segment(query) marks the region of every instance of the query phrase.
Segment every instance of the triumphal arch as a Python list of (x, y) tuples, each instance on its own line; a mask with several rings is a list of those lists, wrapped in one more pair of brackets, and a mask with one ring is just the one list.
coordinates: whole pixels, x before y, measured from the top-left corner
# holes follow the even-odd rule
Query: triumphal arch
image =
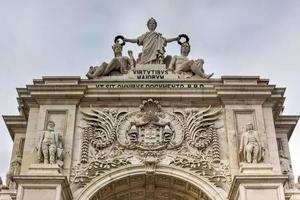
[[(11, 162), (5, 182), (1, 184), (0, 199), (35, 200), (215, 200), (271, 200), (300, 199), (299, 185), (295, 183), (290, 158), (288, 143), (299, 117), (282, 115), (285, 89), (269, 84), (269, 80), (254, 76), (224, 76), (216, 79), (207, 67), (204, 71), (204, 60), (200, 58), (193, 59), (188, 57), (192, 43), (187, 34), (181, 34), (177, 37), (168, 37), (156, 31), (157, 22), (152, 17), (147, 23), (148, 31), (133, 39), (120, 35), (116, 36), (112, 46), (113, 58), (96, 66), (91, 66), (87, 71), (86, 78), (70, 76), (56, 77), (45, 77), (33, 80), (33, 83), (17, 89), (20, 114), (15, 116), (3, 116), (4, 120), (14, 143)], [(136, 59), (132, 51), (128, 51), (128, 56), (123, 53), (123, 46), (131, 42), (142, 47)], [(165, 51), (166, 45), (172, 42), (178, 43), (178, 55), (168, 55)]]

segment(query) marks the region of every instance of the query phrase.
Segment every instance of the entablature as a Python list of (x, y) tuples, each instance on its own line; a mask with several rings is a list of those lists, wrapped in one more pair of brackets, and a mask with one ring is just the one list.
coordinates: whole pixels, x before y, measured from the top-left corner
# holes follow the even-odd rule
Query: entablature
[[(282, 111), (282, 105), (284, 101), (284, 96), (285, 88), (278, 88), (274, 85), (269, 85), (269, 79), (261, 79), (257, 76), (223, 76), (218, 79), (174, 79), (174, 78), (158, 80), (154, 79), (126, 79), (114, 76), (97, 79), (82, 79), (77, 76), (46, 76), (41, 79), (35, 79), (31, 85), (27, 85), (26, 88), (17, 88), (18, 94), (18, 101), (21, 108), (28, 107), (36, 107), (47, 104), (79, 104), (97, 103), (98, 101), (136, 99), (148, 98), (167, 99), (171, 101), (196, 101), (205, 104), (215, 105), (236, 104), (259, 104), (272, 107), (277, 116), (280, 112), (275, 111)], [(23, 112), (29, 112), (29, 109), (23, 109)], [(25, 117), (29, 114), (25, 113)]]
[(15, 134), (26, 134), (27, 122), (26, 118), (24, 116), (12, 115), (4, 115), (2, 116), (5, 123), (12, 139), (14, 142)]
[(279, 115), (275, 121), (275, 125), (276, 133), (286, 134), (289, 141), (295, 128), (300, 117), (300, 115)]

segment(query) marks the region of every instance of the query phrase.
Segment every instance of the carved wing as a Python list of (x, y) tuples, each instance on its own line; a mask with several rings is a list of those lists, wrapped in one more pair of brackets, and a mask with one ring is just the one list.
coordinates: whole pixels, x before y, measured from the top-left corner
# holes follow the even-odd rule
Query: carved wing
[(196, 148), (200, 150), (207, 148), (209, 144), (213, 141), (213, 135), (215, 131), (215, 123), (219, 118), (218, 116), (221, 110), (222, 109), (212, 110), (210, 105), (209, 107), (201, 111), (196, 112), (192, 111), (188, 114), (186, 118), (187, 130), (188, 134), (187, 135), (187, 141), (189, 145)]
[(102, 111), (92, 108), (91, 108), (91, 112), (88, 113), (86, 112), (81, 111), (83, 115), (83, 119), (87, 122), (87, 127), (84, 128), (84, 132), (89, 135), (89, 138), (92, 145), (95, 149), (99, 150), (104, 148), (110, 145), (114, 142), (116, 135), (115, 131), (116, 119), (112, 113), (113, 112), (108, 110)]

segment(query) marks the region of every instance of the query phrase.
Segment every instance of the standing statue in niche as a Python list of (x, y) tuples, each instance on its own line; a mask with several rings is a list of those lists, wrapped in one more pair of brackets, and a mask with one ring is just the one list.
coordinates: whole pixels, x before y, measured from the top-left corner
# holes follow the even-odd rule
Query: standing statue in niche
[(288, 157), (284, 154), (283, 150), (280, 150), (279, 152), (279, 156), (281, 167), (281, 169), (282, 173), (287, 175), (288, 174), (291, 172), (291, 165)]
[(63, 164), (63, 152), (62, 137), (55, 130), (55, 123), (52, 121), (48, 121), (47, 125), (47, 129), (43, 131), (41, 133), (38, 145), (38, 159), (41, 163), (48, 164), (53, 164), (57, 163), (61, 168)]
[(17, 187), (17, 185), (15, 181), (14, 180), (14, 176), (15, 176), (19, 175), (21, 171), (22, 159), (23, 155), (24, 141), (26, 139), (22, 138), (16, 143), (18, 143), (18, 147), (16, 153), (16, 155), (12, 161), (10, 165), (8, 173), (6, 175), (6, 187), (10, 189), (16, 189)]
[(289, 159), (288, 156), (285, 155), (283, 150), (280, 150), (279, 153), (279, 157), (281, 168), (282, 173), (283, 175), (287, 175), (289, 178), (289, 180), (285, 186), (288, 190), (288, 188), (293, 188), (294, 186), (294, 178), (292, 172), (291, 164)]
[(21, 168), (22, 158), (22, 154), (21, 156), (19, 152), (18, 152), (15, 159), (13, 160), (11, 164), (8, 172), (6, 176), (6, 186), (10, 189), (15, 189), (16, 187), (16, 183), (14, 182), (13, 177), (20, 174)]
[(250, 123), (246, 125), (246, 131), (243, 133), (242, 134), (240, 144), (240, 148), (239, 152), (240, 154), (240, 158), (242, 162), (251, 163), (258, 163), (263, 161), (264, 155), (264, 148), (259, 136), (258, 132), (254, 130), (253, 124), (251, 123)]
[(131, 39), (125, 38), (121, 36), (121, 38), (125, 40), (123, 41), (126, 42), (136, 43), (140, 46), (143, 46), (141, 57), (139, 61), (139, 64), (163, 64), (164, 62), (164, 58), (165, 48), (166, 44), (171, 42), (178, 41), (179, 37), (170, 38), (168, 39), (163, 37), (162, 34), (155, 31), (157, 24), (156, 20), (154, 18), (150, 18), (147, 23), (147, 28), (148, 26), (149, 31), (140, 36), (136, 39)]
[(169, 67), (170, 70), (175, 71), (175, 73), (181, 74), (184, 73), (191, 73), (189, 74), (200, 76), (201, 78), (208, 79), (214, 74), (205, 74), (203, 67), (204, 61), (203, 59), (191, 60), (187, 57), (190, 51), (190, 47), (189, 43), (185, 42), (181, 44), (181, 55), (179, 56), (174, 56), (171, 61)]
[(122, 74), (126, 74), (129, 70), (135, 66), (135, 59), (134, 59), (132, 51), (128, 51), (128, 53), (129, 57), (123, 56), (122, 55), (122, 48), (123, 50), (122, 44), (118, 43), (115, 43), (112, 47), (112, 48), (114, 52), (114, 57), (110, 62), (110, 63), (103, 62), (100, 66), (91, 66), (87, 74), (86, 75), (89, 79), (93, 79), (98, 78), (102, 76), (109, 75), (111, 72), (116, 71)]

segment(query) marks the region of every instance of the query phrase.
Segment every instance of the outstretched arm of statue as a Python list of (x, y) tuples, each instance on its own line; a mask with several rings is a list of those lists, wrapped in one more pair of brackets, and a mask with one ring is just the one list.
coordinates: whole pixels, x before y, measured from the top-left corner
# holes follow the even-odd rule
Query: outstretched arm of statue
[(132, 39), (124, 38), (124, 40), (125, 42), (136, 43), (138, 42), (138, 39)]
[(177, 37), (173, 37), (175, 38), (168, 38), (166, 39), (166, 43), (175, 42), (173, 41), (178, 41), (179, 38)]

